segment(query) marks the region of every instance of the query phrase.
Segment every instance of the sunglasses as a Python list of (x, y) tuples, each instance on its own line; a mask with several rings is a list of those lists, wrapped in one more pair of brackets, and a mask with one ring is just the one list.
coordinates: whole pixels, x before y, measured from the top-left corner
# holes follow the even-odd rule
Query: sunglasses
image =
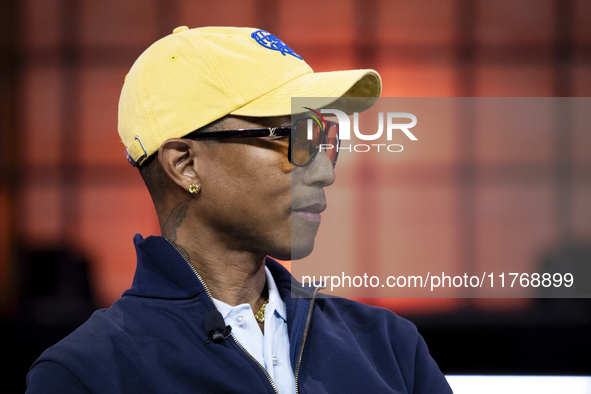
[(315, 157), (322, 148), (335, 167), (338, 155), (338, 148), (340, 144), (338, 123), (329, 121), (326, 121), (326, 126), (321, 125), (311, 118), (301, 118), (294, 122), (292, 126), (248, 129), (228, 130), (209, 132), (202, 132), (194, 131), (183, 137), (194, 140), (267, 137), (278, 137), (285, 136), (289, 137), (288, 161), (295, 166), (300, 167), (304, 167), (314, 160)]

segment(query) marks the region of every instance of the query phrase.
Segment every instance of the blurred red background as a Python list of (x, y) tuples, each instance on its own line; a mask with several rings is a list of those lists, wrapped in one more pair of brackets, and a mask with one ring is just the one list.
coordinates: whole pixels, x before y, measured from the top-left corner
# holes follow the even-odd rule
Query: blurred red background
[[(131, 283), (136, 262), (132, 242), (133, 234), (160, 234), (152, 203), (136, 170), (127, 163), (117, 132), (117, 105), (123, 79), (133, 62), (146, 47), (181, 24), (193, 27), (212, 25), (251, 26), (271, 31), (303, 57), (316, 72), (368, 67), (380, 71), (386, 97), (470, 96), (590, 96), (591, 84), (591, 3), (587, 0), (327, 0), (321, 1), (221, 0), (3, 0), (2, 5), (2, 77), (0, 177), (0, 312), (8, 318), (19, 313), (22, 273), (20, 256), (34, 250), (65, 247), (88, 259), (91, 292), (100, 307), (109, 306)], [(513, 157), (511, 163), (526, 169), (515, 178), (498, 178), (472, 168), (493, 153), (473, 150), (470, 144), (456, 147), (457, 154), (421, 163), (401, 163), (401, 172), (428, 174), (445, 164), (457, 180), (452, 190), (421, 194), (420, 206), (429, 207), (444, 196), (450, 205), (470, 208), (446, 213), (438, 225), (454, 222), (454, 238), (464, 239), (450, 255), (476, 266), (482, 255), (507, 261), (531, 257), (538, 251), (515, 248), (514, 255), (492, 243), (472, 242), (476, 231), (494, 237), (517, 221), (529, 220), (524, 231), (550, 231), (557, 240), (591, 240), (591, 218), (587, 209), (577, 210), (591, 202), (591, 150), (560, 141), (558, 133), (550, 147), (532, 143), (530, 157)], [(402, 312), (427, 313), (451, 311), (467, 305), (482, 309), (510, 310), (522, 308), (523, 300), (451, 300), (370, 300)], [(437, 187), (437, 178), (420, 176), (400, 182), (401, 203), (417, 210), (413, 190)], [(432, 225), (432, 214), (416, 214), (404, 224), (416, 229)], [(526, 196), (540, 205), (510, 206), (514, 196)], [(376, 222), (361, 220), (357, 231), (375, 228)], [(357, 190), (351, 190), (352, 198), (362, 197)]]
[[(587, 1), (463, 1), (453, 0), (431, 1), (190, 1), (126, 0), (105, 2), (65, 0), (61, 1), (30, 0), (17, 2), (4, 1), (3, 66), (7, 82), (3, 85), (2, 150), (0, 260), (1, 306), (11, 309), (15, 245), (30, 247), (64, 244), (75, 248), (90, 260), (93, 290), (101, 306), (108, 306), (130, 285), (135, 266), (131, 237), (137, 232), (147, 235), (159, 232), (152, 204), (138, 174), (127, 164), (117, 133), (117, 103), (123, 79), (136, 57), (150, 44), (179, 25), (197, 26), (214, 25), (254, 26), (269, 30), (287, 43), (317, 71), (371, 67), (382, 73), (385, 97), (446, 96), (589, 96), (591, 89), (591, 4)], [(455, 185), (467, 188), (466, 194), (456, 193), (454, 198), (470, 198), (470, 194), (484, 193), (491, 196), (507, 185), (482, 185), (476, 173), (472, 182)], [(541, 149), (534, 162), (550, 171), (556, 162), (557, 146), (545, 149), (532, 145), (532, 149)], [(476, 152), (460, 152), (443, 160), (449, 165), (466, 166), (479, 160)], [(591, 218), (574, 217), (568, 225), (581, 237), (591, 238)], [(571, 200), (590, 198), (591, 189), (588, 183), (572, 191)], [(422, 165), (423, 171), (434, 169), (432, 162), (406, 164), (409, 171)], [(400, 188), (429, 185), (429, 180), (415, 180), (414, 185), (402, 184)], [(534, 189), (517, 185), (514, 193), (535, 193)], [(413, 226), (429, 225), (426, 217)], [(588, 164), (591, 156), (588, 152), (583, 161)], [(484, 251), (473, 250), (474, 257)], [(573, 148), (564, 153), (573, 156)]]

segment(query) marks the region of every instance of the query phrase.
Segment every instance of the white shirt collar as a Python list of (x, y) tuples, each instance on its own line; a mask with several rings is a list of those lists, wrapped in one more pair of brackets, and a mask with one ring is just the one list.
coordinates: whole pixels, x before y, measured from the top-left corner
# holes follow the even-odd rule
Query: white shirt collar
[(286, 308), (285, 304), (282, 300), (275, 282), (273, 277), (269, 269), (265, 265), (265, 271), (267, 279), (268, 290), (269, 296), (269, 303), (267, 307), (270, 310), (274, 309), (277, 314), (284, 320), (287, 321), (286, 314)]
[[(268, 291), (269, 297), (269, 301), (265, 311), (267, 311), (275, 313), (285, 321), (287, 321), (286, 314), (286, 308), (285, 304), (282, 300), (275, 282), (273, 277), (269, 269), (265, 265), (265, 271), (267, 282)], [(234, 307), (228, 304), (216, 299), (214, 299), (217, 308), (222, 315), (224, 319), (227, 317)]]

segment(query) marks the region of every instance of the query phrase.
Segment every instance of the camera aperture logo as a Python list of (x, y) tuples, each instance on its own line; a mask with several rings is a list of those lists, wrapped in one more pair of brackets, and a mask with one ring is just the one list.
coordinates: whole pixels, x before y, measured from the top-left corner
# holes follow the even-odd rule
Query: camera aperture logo
[[(308, 140), (313, 139), (312, 126), (312, 122), (316, 122), (323, 131), (326, 127), (327, 123), (322, 114), (328, 114), (331, 116), (336, 116), (339, 127), (339, 138), (340, 144), (335, 145), (331, 144), (319, 144), (318, 151), (334, 149), (338, 152), (344, 150), (351, 152), (368, 152), (375, 149), (379, 152), (387, 151), (395, 153), (404, 151), (402, 144), (391, 144), (379, 143), (363, 144), (345, 145), (341, 142), (351, 139), (351, 122), (349, 117), (345, 112), (335, 109), (320, 109), (320, 113), (310, 108), (306, 107), (310, 112), (307, 114), (312, 118), (308, 120)], [(378, 112), (378, 130), (373, 134), (364, 134), (360, 131), (359, 124), (359, 113), (354, 112), (353, 117), (353, 133), (359, 140), (366, 141), (374, 141), (379, 139), (384, 133), (384, 123), (386, 123), (386, 139), (391, 143), (394, 133), (400, 131), (413, 142), (418, 140), (415, 136), (409, 129), (413, 128), (417, 123), (417, 117), (413, 114), (405, 112), (387, 112), (385, 117), (383, 112)], [(403, 119), (410, 120), (410, 122), (402, 123), (398, 123)]]
[[(309, 110), (308, 114), (311, 119), (319, 126), (322, 131), (325, 131), (328, 126), (326, 121), (322, 115), (318, 112), (313, 109), (308, 107), (304, 107), (304, 108)], [(310, 124), (308, 127), (308, 131), (307, 136), (308, 140), (312, 140), (313, 136), (312, 128)]]

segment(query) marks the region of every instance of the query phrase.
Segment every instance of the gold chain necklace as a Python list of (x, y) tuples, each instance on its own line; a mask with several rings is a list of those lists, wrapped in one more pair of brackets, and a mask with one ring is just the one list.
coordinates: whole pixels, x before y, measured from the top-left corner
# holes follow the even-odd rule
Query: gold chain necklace
[(265, 319), (265, 309), (269, 301), (268, 302), (268, 298), (262, 305), (258, 311), (254, 314), (255, 318), (258, 323), (264, 323)]

